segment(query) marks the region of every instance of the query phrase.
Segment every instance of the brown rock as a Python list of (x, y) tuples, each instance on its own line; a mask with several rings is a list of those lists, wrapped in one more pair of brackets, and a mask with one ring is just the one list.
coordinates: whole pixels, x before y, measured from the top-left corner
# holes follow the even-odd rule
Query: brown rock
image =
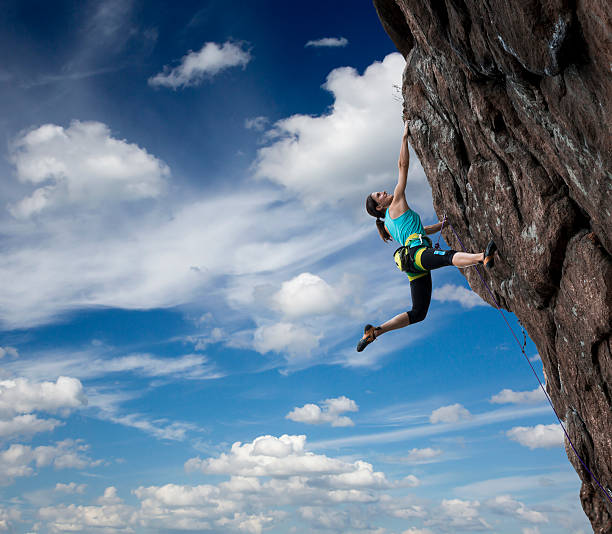
[[(410, 140), (422, 163), (432, 187), (434, 205), (440, 218), (445, 214), (468, 249), (481, 250), (492, 235), (500, 248), (495, 270), (485, 273), (500, 304), (517, 315), (538, 347), (554, 407), (565, 423), (571, 440), (588, 467), (612, 497), (612, 231), (612, 137), (610, 133), (612, 94), (612, 5), (609, 1), (523, 0), (519, 2), (460, 0), (373, 0), (383, 25), (407, 61), (403, 79), (404, 117), (409, 124)], [(567, 454), (583, 481), (580, 499), (596, 533), (612, 533), (612, 505), (571, 451)], [(485, 300), (490, 301), (474, 271), (466, 270), (467, 281)], [(453, 248), (461, 248), (448, 228), (443, 235)]]

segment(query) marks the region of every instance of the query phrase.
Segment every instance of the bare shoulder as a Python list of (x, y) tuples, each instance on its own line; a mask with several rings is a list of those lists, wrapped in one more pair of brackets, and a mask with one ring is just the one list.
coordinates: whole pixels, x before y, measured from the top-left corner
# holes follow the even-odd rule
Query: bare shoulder
[(409, 207), (406, 200), (404, 194), (399, 198), (394, 198), (391, 204), (388, 209), (389, 211), (389, 215), (394, 219), (402, 215), (409, 210)]

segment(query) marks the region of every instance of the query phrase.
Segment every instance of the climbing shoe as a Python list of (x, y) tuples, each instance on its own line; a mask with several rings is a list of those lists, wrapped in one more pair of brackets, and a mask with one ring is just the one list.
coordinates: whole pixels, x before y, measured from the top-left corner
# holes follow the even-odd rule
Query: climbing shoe
[(484, 252), (484, 256), (483, 265), (487, 268), (492, 268), (494, 265), (494, 255), (497, 250), (497, 246), (493, 240), (490, 240)]
[(380, 327), (375, 327), (368, 323), (364, 328), (364, 336), (360, 340), (357, 345), (356, 349), (359, 353), (364, 350), (366, 346), (373, 342), (376, 338), (376, 330), (380, 330)]

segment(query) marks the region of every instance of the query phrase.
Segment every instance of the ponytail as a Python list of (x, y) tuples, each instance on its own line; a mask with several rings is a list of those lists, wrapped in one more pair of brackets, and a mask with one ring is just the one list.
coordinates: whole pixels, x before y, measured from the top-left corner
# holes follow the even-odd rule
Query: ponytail
[(386, 228), (384, 223), (385, 211), (378, 209), (376, 201), (372, 197), (371, 195), (368, 195), (366, 199), (366, 211), (372, 216), (376, 218), (376, 223), (377, 229), (380, 235), (381, 239), (386, 242), (392, 240), (391, 236), (388, 232)]

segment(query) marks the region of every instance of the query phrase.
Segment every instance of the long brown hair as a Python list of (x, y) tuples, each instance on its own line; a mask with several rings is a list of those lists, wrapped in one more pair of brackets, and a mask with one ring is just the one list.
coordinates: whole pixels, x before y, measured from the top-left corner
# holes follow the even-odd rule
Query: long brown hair
[(388, 232), (384, 224), (385, 210), (378, 210), (378, 204), (369, 193), (366, 199), (366, 211), (372, 216), (376, 218), (376, 225), (379, 233), (382, 239), (386, 242), (392, 240), (391, 236)]

